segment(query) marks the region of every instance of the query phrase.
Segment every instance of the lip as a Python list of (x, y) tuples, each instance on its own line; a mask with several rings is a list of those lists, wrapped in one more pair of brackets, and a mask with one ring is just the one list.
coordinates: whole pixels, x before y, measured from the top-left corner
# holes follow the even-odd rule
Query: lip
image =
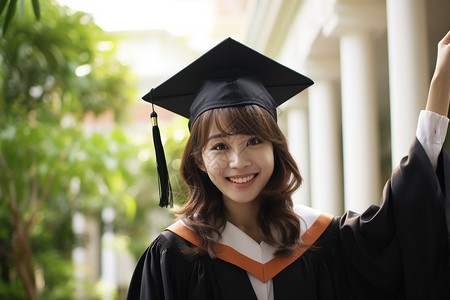
[[(259, 174), (260, 173), (253, 173), (251, 174), (242, 174), (244, 175), (226, 177), (227, 181), (237, 188), (245, 188), (251, 186), (255, 181)], [(241, 178), (245, 178), (250, 176), (254, 176), (252, 179), (246, 182), (242, 182), (242, 183), (231, 181), (230, 177), (231, 178), (236, 179)]]

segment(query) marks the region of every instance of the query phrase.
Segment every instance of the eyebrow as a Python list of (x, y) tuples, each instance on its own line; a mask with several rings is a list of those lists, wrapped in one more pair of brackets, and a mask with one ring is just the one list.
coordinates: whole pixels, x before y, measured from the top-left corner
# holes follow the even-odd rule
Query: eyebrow
[(222, 138), (227, 136), (227, 135), (223, 133), (218, 133), (220, 134), (215, 134), (208, 137), (208, 141), (209, 141), (216, 138)]

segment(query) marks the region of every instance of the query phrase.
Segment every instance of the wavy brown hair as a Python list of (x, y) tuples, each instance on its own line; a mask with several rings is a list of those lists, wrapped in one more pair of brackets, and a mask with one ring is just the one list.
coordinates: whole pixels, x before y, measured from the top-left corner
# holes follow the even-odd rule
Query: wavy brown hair
[[(226, 135), (240, 134), (258, 136), (273, 144), (274, 158), (274, 171), (266, 186), (259, 197), (261, 202), (261, 206), (258, 216), (259, 229), (264, 241), (279, 248), (276, 254), (285, 255), (291, 254), (294, 248), (301, 244), (300, 233), (300, 222), (299, 217), (293, 210), (292, 193), (301, 185), (302, 179), (296, 164), (288, 149), (287, 141), (273, 117), (264, 109), (256, 105), (246, 105), (237, 107), (219, 108), (207, 111), (200, 115), (191, 128), (191, 134), (183, 154), (181, 166), (181, 175), (188, 188), (189, 194), (186, 202), (183, 207), (176, 212), (197, 234), (201, 244), (201, 248), (206, 249), (211, 257), (215, 256), (213, 245), (214, 241), (221, 237), (221, 233), (226, 223), (225, 210), (221, 192), (216, 188), (207, 175), (198, 167), (202, 161), (202, 151), (207, 142), (210, 129), (214, 121), (219, 130)], [(219, 116), (226, 122), (219, 122)], [(223, 124), (229, 124), (224, 128)]]

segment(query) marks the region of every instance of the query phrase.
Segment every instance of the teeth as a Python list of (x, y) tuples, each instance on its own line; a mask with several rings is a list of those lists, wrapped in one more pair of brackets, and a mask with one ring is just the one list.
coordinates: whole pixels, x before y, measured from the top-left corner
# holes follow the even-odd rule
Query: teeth
[(229, 177), (231, 178), (229, 178), (230, 180), (231, 181), (235, 183), (245, 183), (251, 180), (256, 176), (254, 175), (250, 175), (246, 177), (234, 178)]

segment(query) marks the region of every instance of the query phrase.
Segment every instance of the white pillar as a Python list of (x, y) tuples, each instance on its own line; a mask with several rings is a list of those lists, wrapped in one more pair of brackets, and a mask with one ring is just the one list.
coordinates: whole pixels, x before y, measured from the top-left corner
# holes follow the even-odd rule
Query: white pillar
[(377, 0), (353, 1), (343, 1), (334, 1), (323, 27), (323, 33), (325, 37), (339, 37), (340, 49), (342, 128), (343, 133), (344, 187), (345, 209), (363, 213), (370, 204), (378, 204), (381, 195), (380, 176), (378, 124), (377, 105), (378, 98), (376, 89), (377, 85), (376, 78), (374, 37), (377, 33), (386, 31), (386, 11), (385, 2)]
[(98, 281), (100, 272), (99, 268), (100, 252), (99, 222), (97, 218), (86, 216), (79, 212), (75, 212), (72, 218), (72, 227), (75, 234), (79, 239), (86, 239), (86, 242), (81, 245), (77, 245), (72, 252), (72, 258), (74, 267), (75, 277), (77, 280), (75, 290), (75, 299), (83, 299), (88, 298), (87, 294), (89, 293), (82, 282), (94, 282)]
[[(86, 264), (86, 250), (82, 245), (77, 245), (72, 252), (72, 259), (74, 267), (75, 278), (77, 279), (76, 286), (76, 296), (81, 298), (85, 296), (85, 289), (83, 288), (82, 281), (86, 279), (86, 274), (85, 270)], [(74, 233), (78, 238), (84, 234), (86, 229), (86, 223), (85, 216), (79, 212), (75, 212), (72, 219), (72, 227)]]
[(287, 137), (289, 145), (289, 149), (297, 164), (303, 179), (303, 182), (299, 190), (294, 193), (293, 198), (294, 205), (298, 205), (300, 204), (310, 206), (310, 189), (309, 154), (308, 116), (307, 109), (307, 92), (305, 91), (289, 101), (287, 112)]
[(337, 85), (339, 81), (340, 73), (339, 59), (334, 56), (309, 57), (305, 65), (305, 73), (309, 75), (315, 82), (313, 86), (308, 89), (309, 93), (309, 100), (308, 105), (309, 109), (310, 149), (311, 206), (316, 209), (336, 215), (341, 215), (343, 211), (343, 187), (342, 164), (341, 115), (341, 108), (339, 90)]
[(336, 215), (341, 215), (343, 211), (342, 167), (341, 134), (340, 111), (340, 100), (338, 96), (334, 82), (330, 80), (315, 80), (315, 84), (309, 88), (309, 109), (310, 131), (310, 164), (311, 186), (311, 207)]
[(390, 86), (391, 135), (392, 153), (392, 163), (393, 169), (397, 166), (401, 158), (408, 153), (408, 149), (414, 138), (419, 113), (425, 106), (429, 81), (429, 70), (427, 42), (426, 9), (425, 0), (386, 0), (388, 35), (389, 72)]
[(380, 169), (379, 162), (377, 114), (377, 98), (375, 68), (374, 42), (370, 31), (353, 28), (342, 32), (340, 40), (342, 107), (343, 143), (344, 157), (344, 169), (345, 181), (344, 185), (346, 209), (362, 212), (371, 204), (378, 203), (380, 196)]
[(112, 223), (115, 217), (115, 212), (113, 208), (108, 207), (103, 209), (102, 214), (102, 218), (105, 224), (104, 228), (104, 232), (102, 236), (101, 264), (101, 276), (103, 287), (105, 291), (103, 298), (105, 300), (110, 300), (114, 299), (114, 294), (116, 290), (117, 286), (116, 281), (117, 276), (116, 273), (116, 257), (114, 249), (114, 243), (115, 237), (112, 226)]

